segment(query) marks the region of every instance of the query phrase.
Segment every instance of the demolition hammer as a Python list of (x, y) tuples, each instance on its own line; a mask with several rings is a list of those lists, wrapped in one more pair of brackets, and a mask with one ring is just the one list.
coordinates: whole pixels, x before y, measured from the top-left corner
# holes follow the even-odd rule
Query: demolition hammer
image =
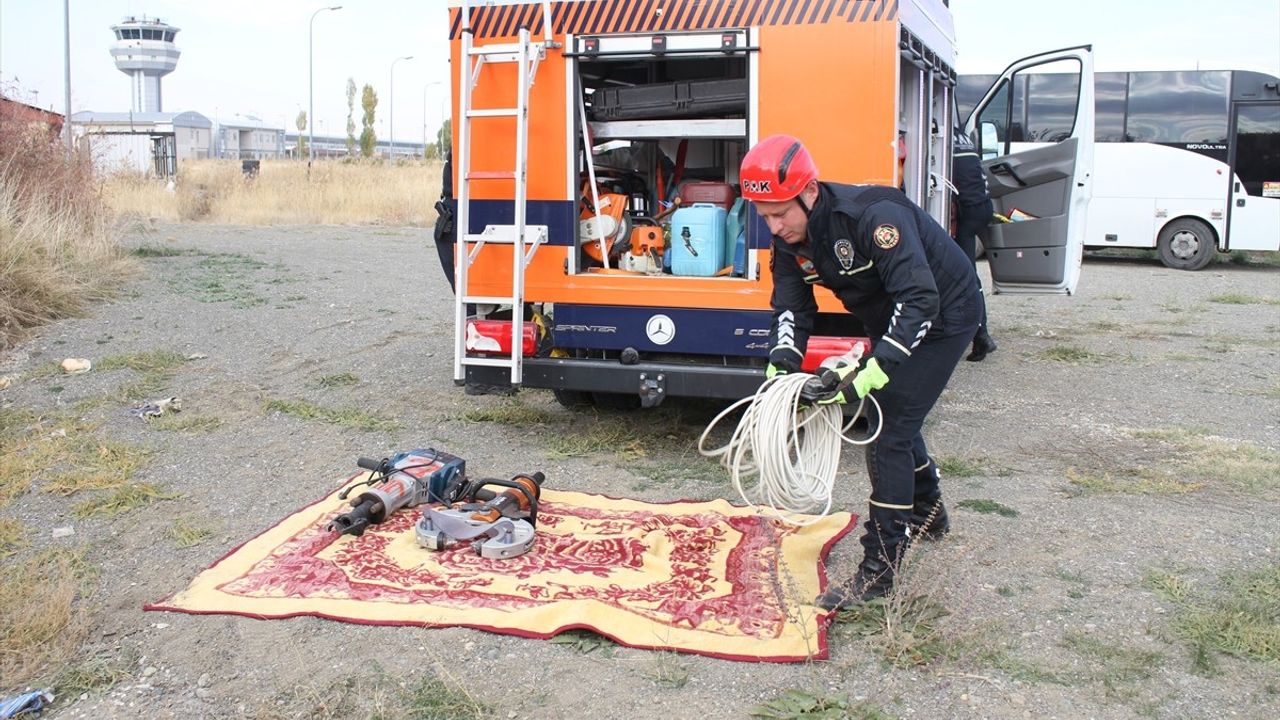
[(417, 449), (379, 460), (363, 457), (357, 460), (357, 466), (372, 472), (368, 478), (343, 490), (338, 498), (345, 500), (352, 491), (361, 486), (368, 488), (351, 502), (352, 509), (336, 517), (326, 525), (326, 530), (361, 536), (368, 527), (381, 523), (398, 510), (426, 503), (441, 503), (447, 505), (459, 497), (466, 487), (465, 461), (452, 455), (432, 449)]

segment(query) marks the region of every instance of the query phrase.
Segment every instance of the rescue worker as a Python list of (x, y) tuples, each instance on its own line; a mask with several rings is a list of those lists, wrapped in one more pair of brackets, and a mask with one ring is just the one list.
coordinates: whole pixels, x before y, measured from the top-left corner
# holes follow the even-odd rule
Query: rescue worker
[[(976, 269), (976, 247), (977, 235), (990, 221), (994, 211), (980, 157), (970, 137), (957, 127), (953, 134), (953, 153), (952, 178), (956, 192), (956, 206), (957, 212), (955, 241), (964, 251)], [(979, 362), (999, 347), (988, 332), (988, 318), (984, 299), (979, 327), (973, 339), (972, 350), (965, 360)]]
[(842, 378), (849, 386), (832, 399), (837, 402), (855, 402), (871, 393), (879, 401), (883, 423), (879, 438), (865, 450), (872, 491), (862, 544), (865, 554), (854, 576), (833, 586), (816, 600), (823, 609), (845, 608), (888, 593), (906, 544), (915, 537), (939, 538), (950, 530), (941, 495), (937, 465), (929, 456), (921, 431), (926, 416), (937, 400), (978, 327), (982, 298), (972, 264), (945, 230), (896, 188), (819, 182), (817, 165), (803, 144), (792, 136), (776, 135), (760, 141), (745, 155), (739, 171), (743, 197), (751, 200), (773, 234), (771, 270), (774, 283), (768, 376), (799, 370), (817, 313), (814, 285), (830, 289), (873, 339), (873, 348), (861, 368), (848, 368)]
[(433, 235), (442, 269), (452, 292), (455, 288), (454, 247), (456, 243), (456, 232), (454, 219), (453, 192), (452, 149), (446, 151), (443, 169), (441, 196), (434, 205), (438, 215), (433, 231)]

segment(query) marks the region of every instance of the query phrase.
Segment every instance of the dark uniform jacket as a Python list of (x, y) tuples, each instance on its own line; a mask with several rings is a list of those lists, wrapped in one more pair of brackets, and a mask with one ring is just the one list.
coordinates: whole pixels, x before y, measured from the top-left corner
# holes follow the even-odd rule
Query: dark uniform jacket
[(929, 334), (947, 335), (973, 326), (981, 298), (973, 265), (944, 229), (900, 191), (886, 187), (819, 183), (820, 194), (809, 216), (807, 241), (793, 246), (774, 238), (771, 264), (774, 287), (771, 303), (775, 313), (770, 336), (770, 363), (789, 370), (799, 369), (818, 312), (813, 286), (819, 284), (832, 290), (847, 310), (861, 321), (873, 342), (872, 354), (886, 373), (906, 359)]
[[(987, 207), (983, 218), (984, 222), (991, 216), (990, 199), (986, 176), (982, 168), (981, 159), (970, 137), (960, 130), (956, 130), (953, 136), (953, 155), (952, 178), (956, 191), (956, 202), (962, 208)], [(976, 213), (983, 214), (979, 208)]]

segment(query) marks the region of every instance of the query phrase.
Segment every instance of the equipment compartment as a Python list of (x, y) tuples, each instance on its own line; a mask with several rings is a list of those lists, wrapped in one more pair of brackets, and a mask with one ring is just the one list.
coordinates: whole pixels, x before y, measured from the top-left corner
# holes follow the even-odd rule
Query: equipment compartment
[(716, 116), (721, 117), (746, 114), (748, 84), (745, 78), (687, 81), (620, 87), (601, 87), (592, 94), (590, 111), (593, 120), (602, 121), (664, 118), (677, 119)]

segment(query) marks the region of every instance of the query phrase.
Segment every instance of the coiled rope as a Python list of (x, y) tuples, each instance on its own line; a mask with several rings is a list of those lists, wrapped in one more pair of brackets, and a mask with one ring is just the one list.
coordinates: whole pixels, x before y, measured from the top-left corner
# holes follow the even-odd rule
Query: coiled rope
[[(764, 383), (753, 396), (738, 401), (724, 410), (709, 423), (699, 439), (698, 450), (703, 456), (716, 458), (729, 471), (733, 485), (744, 502), (750, 506), (767, 508), (780, 520), (792, 525), (803, 526), (818, 522), (830, 512), (834, 484), (843, 444), (868, 445), (879, 436), (881, 422), (866, 438), (852, 438), (847, 435), (869, 398), (879, 414), (879, 404), (870, 396), (860, 402), (857, 413), (844, 425), (840, 404), (812, 405), (802, 400), (802, 389), (815, 376), (805, 373), (775, 375)], [(745, 404), (746, 408), (729, 442), (719, 448), (707, 449), (704, 444), (717, 424)]]

